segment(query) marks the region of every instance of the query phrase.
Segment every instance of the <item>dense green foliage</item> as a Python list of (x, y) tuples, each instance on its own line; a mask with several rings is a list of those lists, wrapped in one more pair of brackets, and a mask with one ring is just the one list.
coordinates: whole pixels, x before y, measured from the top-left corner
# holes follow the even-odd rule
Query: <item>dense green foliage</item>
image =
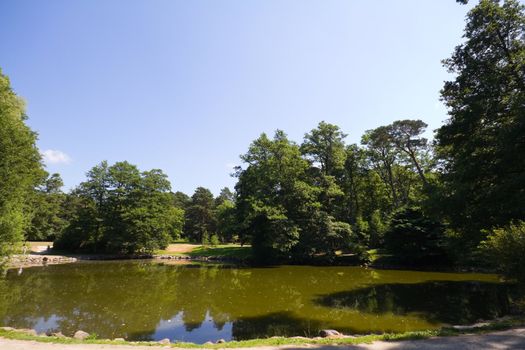
[(52, 241), (60, 234), (67, 225), (67, 221), (64, 216), (64, 210), (63, 206), (67, 197), (61, 190), (63, 182), (59, 174), (53, 174), (44, 179), (43, 183), (38, 186), (33, 193), (30, 202), (30, 213), (31, 219), (30, 223), (26, 229), (26, 239), (34, 241)]
[(177, 228), (181, 222), (180, 212), (171, 205), (170, 185), (165, 175), (159, 170), (140, 172), (137, 167), (126, 162), (118, 162), (110, 167), (105, 161), (90, 170), (87, 175), (87, 180), (79, 185), (72, 193), (76, 203), (68, 227), (56, 240), (55, 245), (58, 249), (77, 250), (86, 250), (96, 252), (112, 252), (129, 254), (144, 253), (150, 253), (157, 249), (166, 247), (172, 237), (177, 236)]
[(446, 82), (442, 92), (442, 98), (449, 110), (450, 119), (437, 132), (438, 157), (442, 165), (441, 177), (440, 206), (447, 221), (474, 247), (482, 240), (481, 230), (508, 224), (511, 220), (525, 219), (525, 156), (525, 77), (525, 18), (523, 5), (514, 0), (504, 1), (482, 0), (468, 15), (464, 36), (465, 40), (443, 64), (456, 76), (454, 80)]
[(38, 151), (36, 147), (36, 135), (25, 123), (26, 118), (23, 101), (13, 92), (8, 78), (0, 72), (0, 256), (8, 253), (12, 250), (13, 244), (23, 239), (23, 232), (30, 219), (30, 198), (34, 187), (40, 182), (44, 175)]
[(214, 197), (210, 190), (202, 187), (198, 187), (192, 197), (190, 202), (186, 208), (185, 219), (184, 234), (187, 239), (193, 242), (208, 242), (210, 235), (214, 233), (216, 228), (216, 221), (214, 213)]
[[(252, 143), (247, 153), (240, 158), (248, 165), (246, 169), (239, 168), (237, 174), (239, 180), (236, 186), (237, 195), (238, 217), (240, 221), (240, 233), (243, 239), (250, 237), (255, 256), (260, 260), (268, 262), (282, 259), (305, 260), (320, 255), (331, 258), (337, 250), (350, 248), (351, 242), (358, 243), (349, 223), (338, 221), (332, 214), (336, 200), (343, 195), (332, 173), (342, 166), (344, 151), (341, 134), (336, 126), (321, 123), (318, 129), (306, 135), (307, 142), (303, 145), (303, 152), (314, 160), (309, 160), (301, 154), (301, 148), (289, 140), (284, 132), (278, 130), (272, 140), (263, 134)], [(313, 164), (317, 159), (319, 167)]]
[(486, 240), (481, 245), (482, 250), (488, 258), (491, 264), (499, 269), (508, 276), (525, 281), (525, 222), (520, 221), (503, 228), (498, 228), (491, 230)]
[(446, 262), (446, 239), (443, 225), (433, 220), (425, 215), (420, 208), (414, 207), (406, 207), (397, 211), (393, 214), (389, 228), (384, 237), (385, 248), (392, 254), (398, 256), (398, 260), (408, 263), (414, 264), (438, 264)]

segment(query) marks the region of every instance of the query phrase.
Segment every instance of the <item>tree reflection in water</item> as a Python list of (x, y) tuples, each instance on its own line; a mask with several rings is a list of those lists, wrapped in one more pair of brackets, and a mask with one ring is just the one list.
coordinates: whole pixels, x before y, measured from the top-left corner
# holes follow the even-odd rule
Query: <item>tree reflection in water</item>
[(497, 277), (492, 275), (454, 274), (370, 270), (357, 267), (327, 267), (285, 266), (270, 268), (242, 268), (214, 265), (197, 266), (185, 265), (169, 265), (148, 261), (119, 261), (69, 264), (26, 269), (19, 275), (16, 270), (9, 270), (5, 278), (0, 281), (0, 319), (2, 324), (20, 328), (33, 328), (39, 331), (60, 331), (69, 336), (79, 329), (96, 333), (103, 338), (124, 337), (131, 340), (158, 340), (164, 338), (197, 342), (220, 339), (244, 339), (277, 335), (294, 336), (314, 336), (323, 328), (335, 328), (346, 332), (359, 333), (386, 331), (405, 331), (439, 326), (443, 323), (458, 323), (505, 314), (508, 309), (508, 287), (497, 283)]

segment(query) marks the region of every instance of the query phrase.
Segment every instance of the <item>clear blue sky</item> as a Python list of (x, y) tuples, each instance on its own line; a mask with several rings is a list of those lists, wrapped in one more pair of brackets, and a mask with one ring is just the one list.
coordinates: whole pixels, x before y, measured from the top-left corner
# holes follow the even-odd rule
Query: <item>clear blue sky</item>
[(144, 0), (140, 1), (122, 0), (49, 1), (1, 0), (0, 5), (0, 67), (10, 78), (15, 91), (26, 100), (30, 126), (39, 133), (39, 148), (46, 153), (48, 171), (61, 173), (68, 189), (85, 179), (85, 171), (105, 159), (111, 162), (127, 160), (143, 169), (160, 168), (168, 174), (174, 189), (191, 194), (196, 186), (206, 186), (216, 194), (223, 185), (233, 187), (235, 180), (229, 176), (232, 164), (239, 164), (239, 156), (260, 133), (282, 129), (297, 142), (321, 120), (339, 125), (348, 135), (347, 142), (358, 142), (364, 131), (403, 118), (422, 118), (435, 130), (446, 118), (446, 111), (439, 101), (439, 91), (448, 76), (440, 61), (448, 56), (460, 41), (468, 6), (461, 6), (453, 0), (234, 0)]

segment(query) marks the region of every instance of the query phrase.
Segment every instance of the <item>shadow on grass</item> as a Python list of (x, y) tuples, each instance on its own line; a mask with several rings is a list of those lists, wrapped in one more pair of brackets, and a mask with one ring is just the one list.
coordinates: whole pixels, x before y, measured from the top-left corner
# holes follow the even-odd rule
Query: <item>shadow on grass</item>
[(227, 245), (221, 246), (202, 246), (195, 249), (186, 254), (193, 257), (222, 257), (226, 258), (247, 259), (251, 257), (251, 246), (231, 246)]

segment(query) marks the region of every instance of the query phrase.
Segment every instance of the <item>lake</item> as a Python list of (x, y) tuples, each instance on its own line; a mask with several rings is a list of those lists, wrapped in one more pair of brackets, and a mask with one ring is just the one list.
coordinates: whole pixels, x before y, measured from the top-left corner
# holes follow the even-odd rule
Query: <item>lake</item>
[(208, 341), (257, 338), (276, 336), (316, 336), (321, 329), (335, 329), (349, 334), (379, 332), (398, 332), (434, 328), (447, 324), (462, 324), (505, 315), (509, 307), (508, 286), (499, 282), (497, 275), (464, 273), (445, 273), (366, 269), (359, 267), (323, 267), (301, 266), (253, 267), (165, 263), (154, 261), (113, 261), (109, 262), (83, 262), (71, 264), (8, 270), (6, 277), (0, 281), (0, 320), (2, 325), (20, 328), (32, 328), (38, 331), (60, 331), (69, 336), (79, 329), (106, 338), (122, 337), (131, 340), (157, 340), (168, 338), (173, 341), (187, 341), (201, 343)]

